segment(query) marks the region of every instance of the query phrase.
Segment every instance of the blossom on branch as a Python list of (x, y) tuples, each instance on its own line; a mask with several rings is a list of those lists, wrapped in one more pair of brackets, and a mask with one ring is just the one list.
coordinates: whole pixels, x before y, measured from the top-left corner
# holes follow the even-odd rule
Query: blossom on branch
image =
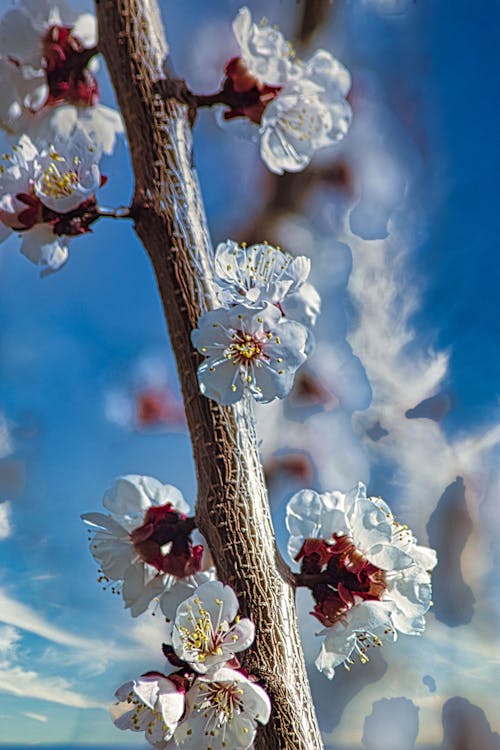
[(268, 302), (277, 306), (286, 317), (308, 326), (314, 325), (320, 306), (319, 296), (314, 287), (307, 281), (310, 271), (310, 260), (305, 256), (294, 256), (266, 243), (257, 244), (248, 247), (244, 244), (240, 245), (232, 240), (228, 240), (224, 243), (219, 244), (215, 251), (216, 289), (219, 301), (224, 307), (242, 303), (247, 306), (256, 307)]
[(383, 636), (390, 634), (395, 639), (398, 631), (410, 635), (420, 635), (425, 629), (425, 615), (431, 605), (431, 581), (429, 573), (437, 563), (435, 551), (418, 545), (411, 531), (396, 520), (386, 503), (381, 498), (367, 497), (365, 486), (361, 482), (350, 493), (334, 492), (319, 494), (311, 490), (303, 490), (293, 496), (287, 506), (287, 527), (291, 534), (288, 546), (289, 554), (302, 565), (297, 577), (298, 583), (311, 589), (315, 604), (312, 614), (326, 627), (321, 634), (326, 636), (316, 664), (329, 678), (333, 677), (335, 667), (342, 663), (349, 666), (353, 651), (358, 654), (362, 662), (369, 660), (366, 651), (369, 646), (381, 645)]
[[(102, 580), (120, 582), (125, 605), (134, 617), (145, 611), (153, 599), (159, 599), (160, 605), (167, 617), (172, 615), (179, 603), (190, 594), (200, 583), (204, 583), (212, 577), (212, 572), (202, 572), (203, 545), (193, 545), (191, 535), (195, 527), (194, 520), (186, 515), (189, 509), (180, 491), (172, 485), (165, 485), (149, 476), (128, 475), (117, 479), (112, 488), (106, 492), (102, 503), (111, 514), (87, 513), (81, 517), (90, 527), (90, 545), (91, 553), (101, 566)], [(119, 585), (113, 590), (120, 591)]]
[(237, 653), (248, 648), (254, 640), (255, 627), (248, 618), (238, 618), (238, 601), (233, 589), (216, 580), (204, 584), (198, 588), (195, 594), (181, 603), (177, 609), (174, 621), (170, 623), (165, 644), (172, 647), (178, 659), (188, 664), (194, 671), (204, 674), (223, 664), (232, 660)]
[(237, 670), (222, 667), (205, 676), (198, 676), (186, 694), (186, 716), (179, 725), (174, 736), (176, 746), (185, 750), (246, 750), (253, 745), (257, 729), (257, 723), (266, 724), (270, 719), (271, 704), (268, 696), (264, 689)]
[(40, 0), (20, 0), (17, 4), (6, 12), (0, 21), (0, 87), (2, 91), (2, 102), (0, 106), (0, 127), (12, 134), (27, 133), (40, 145), (46, 145), (59, 135), (65, 136), (77, 125), (85, 133), (97, 141), (105, 153), (111, 153), (117, 133), (123, 132), (123, 128), (119, 114), (107, 107), (100, 105), (98, 83), (94, 76), (95, 66), (94, 58), (97, 53), (95, 17), (88, 13), (80, 14), (64, 1)]
[(278, 398), (284, 398), (291, 389), (296, 370), (306, 359), (305, 349), (308, 333), (307, 329), (298, 322), (287, 320), (276, 306), (266, 303), (263, 309), (252, 309), (243, 305), (237, 305), (229, 309), (220, 308), (207, 312), (199, 319), (198, 328), (192, 331), (192, 343), (207, 359), (197, 368), (201, 393), (223, 405), (234, 404), (247, 394), (264, 404)]
[(105, 179), (101, 177), (98, 164), (101, 154), (99, 149), (80, 131), (75, 131), (69, 139), (57, 138), (53, 145), (39, 151), (25, 134), (9, 155), (4, 153), (0, 167), (0, 242), (4, 240), (15, 230), (22, 238), (21, 251), (28, 259), (44, 268), (44, 274), (58, 270), (68, 259), (68, 238), (90, 231), (90, 225), (98, 216), (95, 193)]
[(278, 30), (269, 27), (264, 20), (259, 26), (252, 22), (250, 11), (245, 6), (239, 12), (233, 23), (233, 29), (240, 48), (240, 56), (229, 61), (225, 70), (226, 76), (219, 101), (227, 105), (219, 122), (230, 125), (241, 118), (247, 118), (248, 128), (238, 128), (243, 135), (259, 142), (261, 157), (270, 170), (276, 173), (301, 171), (308, 165), (316, 150), (340, 141), (348, 131), (352, 115), (350, 107), (345, 98), (350, 88), (350, 75), (344, 66), (325, 50), (319, 50), (307, 61), (296, 60), (292, 45), (286, 41)]
[(145, 737), (150, 744), (158, 750), (162, 750), (173, 745), (168, 742), (172, 737), (185, 709), (185, 697), (182, 683), (158, 673), (147, 673), (120, 686), (115, 693), (118, 702), (111, 706), (110, 711), (113, 722), (118, 729), (145, 732)]

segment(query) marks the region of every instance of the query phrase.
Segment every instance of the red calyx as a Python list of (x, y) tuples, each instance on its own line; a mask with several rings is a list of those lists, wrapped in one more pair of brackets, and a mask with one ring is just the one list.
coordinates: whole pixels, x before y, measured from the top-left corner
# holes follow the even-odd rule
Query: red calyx
[[(201, 570), (203, 550), (203, 545), (192, 546), (191, 533), (195, 527), (194, 520), (173, 509), (172, 504), (168, 503), (162, 506), (154, 506), (148, 509), (142, 525), (131, 532), (130, 537), (136, 551), (144, 562), (153, 566), (160, 572), (173, 575), (180, 578), (195, 574)], [(170, 544), (169, 550), (165, 555), (162, 551), (163, 546)]]
[(43, 206), (39, 198), (34, 195), (27, 193), (18, 193), (16, 197), (19, 201), (25, 204), (27, 208), (19, 213), (17, 217), (22, 226), (22, 230), (31, 229), (34, 225), (42, 220)]
[(256, 124), (260, 124), (263, 113), (267, 106), (281, 91), (282, 86), (271, 86), (259, 83), (255, 77), (248, 71), (241, 57), (235, 57), (228, 62), (225, 69), (226, 78), (223, 85), (224, 102), (231, 108), (224, 112), (224, 119), (228, 120), (238, 117), (246, 117)]
[(386, 587), (384, 572), (371, 563), (357, 550), (349, 536), (344, 534), (334, 534), (331, 540), (317, 539), (306, 539), (295, 559), (301, 561), (301, 572), (298, 577), (299, 584), (310, 588), (316, 603), (312, 614), (326, 626), (330, 626), (341, 619), (354, 604), (356, 598), (364, 600), (379, 600)]
[(47, 105), (53, 105), (63, 102), (84, 106), (90, 106), (97, 103), (99, 94), (97, 81), (87, 67), (90, 59), (95, 52), (84, 47), (79, 39), (72, 34), (72, 27), (53, 25), (47, 32), (43, 41), (43, 57), (46, 69), (49, 94)]

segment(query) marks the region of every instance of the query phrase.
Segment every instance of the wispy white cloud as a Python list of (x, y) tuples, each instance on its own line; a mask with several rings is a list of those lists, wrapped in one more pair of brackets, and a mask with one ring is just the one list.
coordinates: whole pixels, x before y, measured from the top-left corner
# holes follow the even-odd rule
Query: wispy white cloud
[(48, 721), (48, 717), (42, 714), (40, 714), (32, 712), (25, 712), (22, 714), (28, 718), (29, 718), (42, 723), (46, 723)]
[(21, 635), (17, 628), (16, 628), (11, 625), (0, 625), (0, 662), (6, 658), (12, 658), (16, 653), (18, 644), (21, 639)]
[[(354, 423), (374, 461), (395, 466), (395, 480), (405, 513), (405, 518), (419, 535), (425, 540), (425, 525), (445, 488), (459, 475), (464, 477), (469, 503), (476, 508), (485, 491), (486, 467), (492, 450), (500, 441), (500, 426), (492, 424), (463, 437), (448, 438), (438, 422), (428, 419), (408, 419), (405, 412), (440, 391), (448, 370), (448, 352), (426, 350), (418, 344), (417, 336), (410, 324), (411, 316), (419, 304), (418, 289), (412, 278), (408, 239), (393, 227), (387, 239), (367, 242), (351, 235), (349, 242), (353, 256), (353, 268), (349, 282), (349, 288), (358, 312), (358, 325), (349, 337), (354, 350), (361, 358), (372, 387), (373, 399), (369, 409), (354, 416)], [(376, 442), (369, 440), (365, 431), (377, 421), (389, 433)]]
[(0, 541), (6, 539), (11, 536), (12, 532), (12, 527), (10, 519), (11, 508), (11, 504), (9, 501), (5, 501), (0, 504)]
[(25, 670), (19, 666), (0, 667), (0, 691), (25, 698), (35, 698), (72, 707), (85, 709), (94, 708), (105, 708), (102, 704), (73, 690), (71, 684), (65, 679), (58, 677), (46, 677), (33, 670)]
[(92, 654), (102, 655), (113, 651), (112, 644), (104, 642), (100, 639), (87, 638), (66, 630), (50, 623), (40, 614), (30, 607), (21, 603), (8, 594), (5, 590), (0, 589), (0, 621), (34, 634), (52, 642)]

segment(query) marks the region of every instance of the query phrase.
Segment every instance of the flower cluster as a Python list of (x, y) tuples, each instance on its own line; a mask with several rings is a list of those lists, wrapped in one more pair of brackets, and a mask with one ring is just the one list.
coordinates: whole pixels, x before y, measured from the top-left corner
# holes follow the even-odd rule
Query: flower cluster
[(120, 117), (115, 111), (99, 104), (98, 85), (93, 72), (95, 68), (93, 59), (97, 51), (95, 17), (87, 13), (80, 15), (63, 0), (18, 0), (17, 4), (6, 12), (0, 22), (0, 87), (2, 91), (0, 106), (0, 127), (10, 134), (27, 133), (40, 144), (49, 142), (57, 135), (67, 136), (76, 126), (94, 140), (105, 153), (112, 153), (116, 135), (123, 129)]
[(134, 617), (143, 613), (154, 599), (159, 601), (159, 606), (166, 617), (172, 617), (179, 603), (191, 595), (198, 586), (214, 578), (213, 569), (203, 570), (203, 545), (193, 545), (191, 536), (195, 526), (194, 520), (186, 515), (189, 510), (180, 491), (173, 486), (164, 484), (149, 476), (128, 475), (117, 479), (113, 487), (104, 495), (103, 504), (110, 514), (88, 513), (81, 516), (90, 529), (90, 551), (100, 565), (100, 580), (106, 583), (114, 581), (113, 591), (122, 594), (126, 606)]
[(50, 146), (39, 150), (27, 135), (23, 135), (11, 153), (4, 154), (0, 163), (0, 243), (14, 231), (22, 237), (21, 251), (29, 260), (43, 267), (43, 274), (52, 272), (60, 268), (68, 259), (68, 239), (90, 231), (90, 225), (98, 216), (95, 193), (105, 180), (100, 174), (98, 163), (102, 153), (82, 131), (75, 130), (69, 139), (58, 137)]
[(351, 119), (351, 109), (345, 98), (350, 89), (351, 81), (348, 70), (326, 50), (319, 50), (308, 60), (303, 62), (296, 59), (292, 46), (277, 29), (269, 27), (264, 20), (260, 25), (253, 23), (249, 9), (244, 7), (239, 12), (233, 23), (233, 30), (240, 48), (240, 55), (230, 60), (225, 69), (226, 77), (222, 87), (223, 101), (229, 106), (220, 117), (221, 124), (231, 124), (244, 118), (247, 126), (243, 131), (248, 137), (259, 140), (261, 157), (269, 169), (277, 174), (299, 171), (308, 165), (316, 150), (340, 141), (348, 131)]
[(149, 743), (158, 750), (177, 747), (186, 750), (246, 750), (252, 746), (257, 729), (257, 721), (264, 725), (269, 719), (271, 706), (267, 692), (241, 669), (236, 655), (250, 646), (254, 638), (254, 627), (250, 619), (238, 617), (238, 602), (233, 589), (216, 581), (201, 585), (194, 595), (179, 605), (173, 622), (169, 623), (164, 652), (171, 663), (180, 669), (169, 676), (153, 671), (120, 686), (116, 693), (118, 702), (111, 707), (112, 718), (118, 728), (144, 732)]
[(287, 506), (287, 526), (291, 535), (288, 547), (290, 556), (301, 563), (301, 571), (297, 576), (298, 584), (310, 587), (315, 603), (313, 614), (326, 627), (319, 633), (325, 637), (315, 665), (331, 679), (336, 667), (343, 663), (348, 670), (353, 662), (352, 655), (357, 655), (362, 663), (368, 661), (367, 649), (381, 645), (385, 637), (390, 636), (395, 640), (398, 632), (410, 635), (420, 635), (425, 628), (425, 614), (431, 605), (431, 582), (429, 571), (435, 567), (437, 560), (434, 550), (418, 545), (410, 529), (396, 520), (386, 503), (380, 498), (367, 496), (365, 486), (361, 482), (350, 493), (332, 492), (319, 494), (311, 490), (302, 490), (293, 496)]
[(235, 403), (248, 393), (257, 401), (264, 403), (287, 396), (292, 386), (296, 370), (305, 361), (313, 342), (310, 326), (314, 324), (320, 308), (319, 294), (307, 280), (310, 269), (310, 260), (303, 256), (294, 258), (280, 249), (264, 243), (248, 247), (230, 240), (217, 246), (215, 256), (215, 273), (214, 282), (220, 307), (203, 315), (192, 335), (192, 343), (206, 358), (198, 370), (200, 389), (206, 396), (226, 405)]

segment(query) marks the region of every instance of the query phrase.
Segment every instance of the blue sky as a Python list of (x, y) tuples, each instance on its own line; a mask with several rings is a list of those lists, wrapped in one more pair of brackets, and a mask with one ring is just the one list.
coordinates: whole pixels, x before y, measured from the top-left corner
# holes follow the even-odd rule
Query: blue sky
[[(459, 512), (470, 518), (472, 531), (458, 549), (449, 581), (467, 586), (476, 600), (472, 620), (450, 623), (430, 615), (428, 637), (391, 646), (365, 673), (340, 677), (339, 692), (347, 707), (334, 727), (327, 708), (337, 688), (314, 674), (313, 687), (326, 739), (361, 747), (364, 720), (377, 700), (406, 695), (420, 710), (418, 745), (440, 741), (442, 704), (452, 695), (463, 695), (495, 719), (487, 687), (498, 678), (498, 665), (491, 661), (498, 615), (498, 585), (492, 577), (495, 535), (500, 520), (492, 498), (497, 479), (492, 462), (498, 418), (498, 282), (494, 228), (499, 104), (494, 99), (498, 2), (486, 0), (479, 11), (464, 0), (449, 4), (416, 0), (402, 17), (381, 15), (373, 3), (338, 1), (331, 24), (317, 43), (331, 48), (352, 70), (361, 126), (343, 151), (361, 173), (371, 157), (381, 159), (381, 170), (404, 176), (407, 192), (391, 205), (369, 189), (337, 213), (327, 203), (340, 197), (314, 193), (306, 220), (319, 216), (312, 236), (332, 249), (327, 259), (316, 249), (312, 259), (332, 271), (331, 282), (325, 281), (323, 321), (319, 323), (317, 369), (326, 368), (320, 345), (329, 348), (340, 407), (291, 426), (287, 444), (278, 431), (287, 418), (274, 406), (259, 416), (265, 457), (278, 448), (301, 447), (317, 458), (316, 482), (326, 490), (364, 478), (377, 494), (382, 492), (425, 538), (433, 511), (443, 518), (449, 505), (438, 500), (459, 474), (466, 477), (465, 501), (456, 486), (450, 523)], [(161, 623), (149, 614), (133, 622), (117, 597), (100, 590), (79, 514), (99, 509), (102, 496), (117, 475), (128, 473), (150, 474), (178, 486), (192, 504), (196, 488), (189, 441), (184, 431), (142, 432), (123, 429), (106, 419), (105, 400), (112, 389), (130, 390), (140, 360), (164, 356), (170, 384), (176, 377), (151, 267), (128, 222), (110, 221), (97, 224), (93, 235), (73, 242), (67, 267), (46, 280), (18, 253), (16, 237), (0, 246), (0, 410), (10, 422), (15, 452), (0, 462), (2, 499), (10, 502), (9, 528), (0, 542), (3, 564), (0, 574), (0, 719), (5, 743), (108, 742), (117, 746), (142, 746), (134, 736), (114, 730), (106, 711), (115, 688), (130, 676), (161, 665)], [(204, 113), (195, 129), (195, 154), (215, 242), (236, 233), (259, 205), (266, 177), (254, 146), (231, 139)], [(191, 50), (205, 40), (216, 59), (217, 47), (203, 29), (209, 19), (227, 26), (240, 4), (232, 1), (203, 2), (162, 2), (178, 70), (200, 89), (209, 72)], [(126, 205), (133, 188), (124, 141), (102, 167), (109, 180), (101, 195), (104, 205)], [(349, 215), (359, 197), (358, 216), (375, 205), (388, 222), (388, 236), (362, 239), (350, 230)], [(452, 406), (441, 422), (403, 416), (424, 397), (446, 392)], [(294, 1), (248, 3), (257, 18), (264, 13), (290, 31)], [(314, 658), (314, 622), (303, 616), (307, 656)], [(279, 540), (284, 543), (282, 496), (274, 499)], [(376, 420), (390, 433), (378, 442), (365, 437)], [(422, 681), (427, 673), (437, 682), (435, 693)], [(24, 475), (13, 487), (5, 472)], [(110, 102), (110, 85), (103, 82), (103, 101)], [(396, 292), (388, 282), (397, 264)], [(446, 530), (436, 537), (447, 544)]]

